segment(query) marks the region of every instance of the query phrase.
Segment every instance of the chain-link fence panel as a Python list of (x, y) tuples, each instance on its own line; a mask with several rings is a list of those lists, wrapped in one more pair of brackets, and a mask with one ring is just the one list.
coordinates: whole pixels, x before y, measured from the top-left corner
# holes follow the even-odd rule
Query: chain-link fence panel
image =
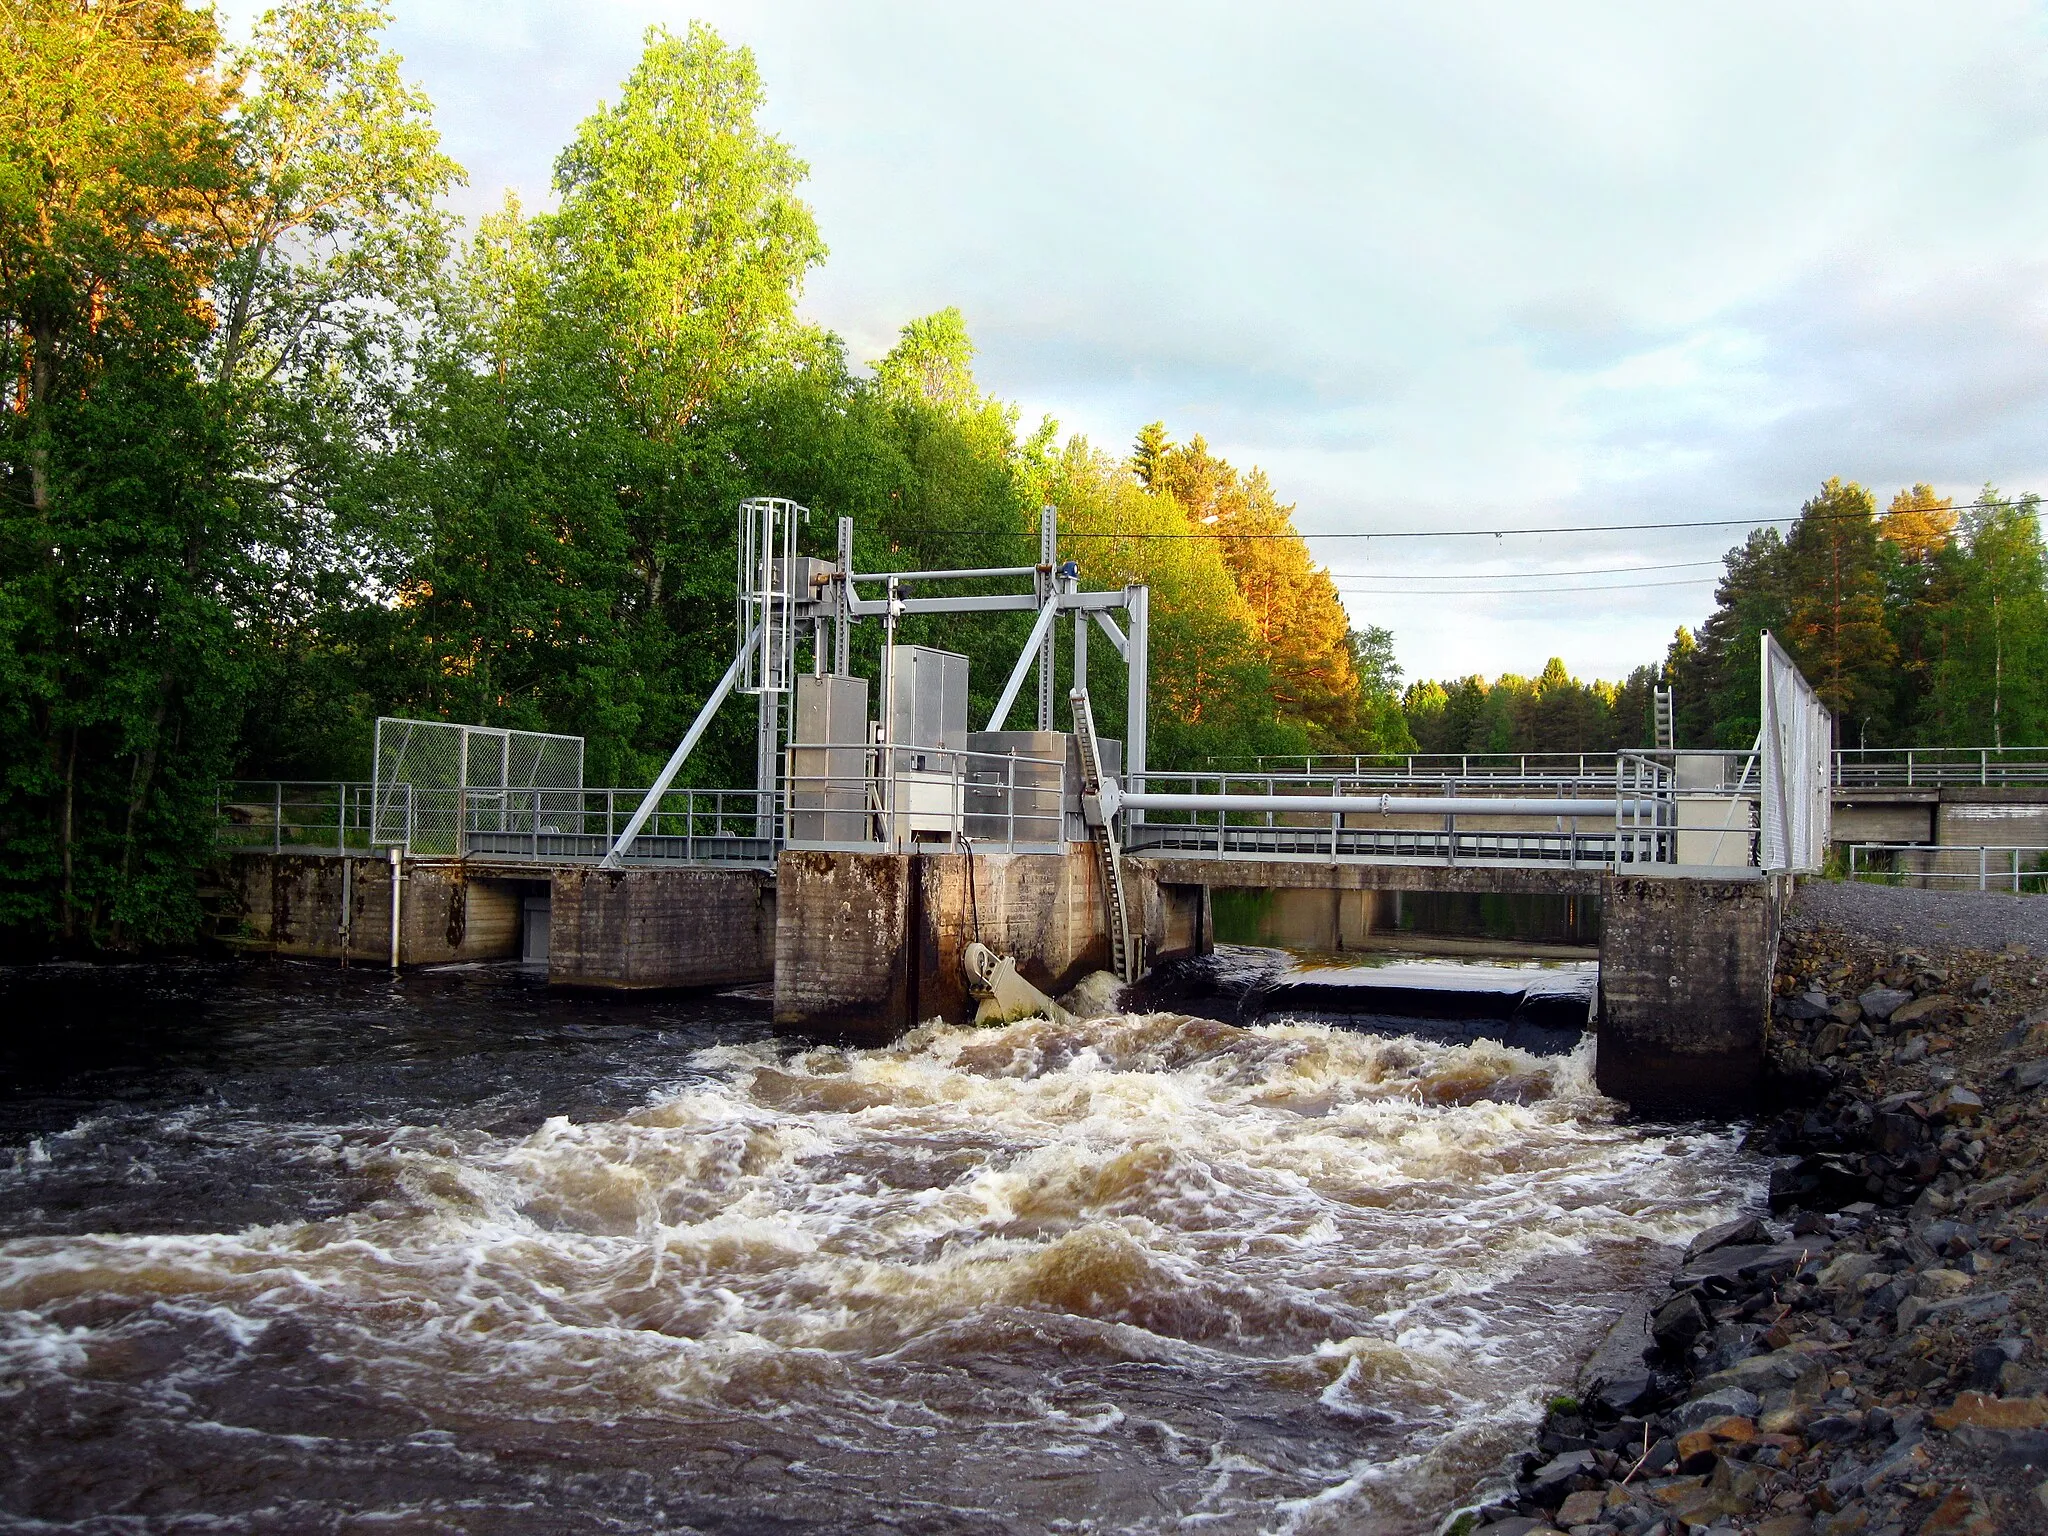
[(531, 807), (534, 798), (511, 793), (526, 790), (581, 791), (584, 745), (581, 737), (380, 716), (376, 726), (372, 819), (372, 840), (379, 845), (398, 845), (418, 855), (449, 856), (464, 852), (464, 835), (480, 817), (485, 830), (499, 831), (514, 802)]

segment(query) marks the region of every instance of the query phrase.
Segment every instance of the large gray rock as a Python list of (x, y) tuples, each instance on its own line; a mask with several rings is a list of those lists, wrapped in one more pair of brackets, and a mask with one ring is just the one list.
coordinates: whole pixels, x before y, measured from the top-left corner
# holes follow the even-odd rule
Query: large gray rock
[(1796, 1346), (1751, 1358), (1700, 1380), (1695, 1388), (1705, 1393), (1726, 1387), (1761, 1394), (1779, 1390), (1789, 1391), (1795, 1401), (1815, 1398), (1825, 1383), (1828, 1357), (1813, 1350)]
[(1681, 1432), (1697, 1428), (1716, 1419), (1732, 1416), (1754, 1419), (1761, 1409), (1761, 1399), (1757, 1393), (1732, 1385), (1722, 1385), (1700, 1393), (1680, 1405), (1673, 1414), (1674, 1423)]
[(1659, 1347), (1672, 1354), (1682, 1354), (1693, 1341), (1710, 1326), (1710, 1321), (1694, 1293), (1687, 1291), (1673, 1298), (1658, 1309), (1651, 1319), (1651, 1332)]
[(1529, 1496), (1540, 1503), (1547, 1503), (1569, 1491), (1567, 1485), (1576, 1477), (1598, 1475), (1598, 1464), (1591, 1450), (1578, 1450), (1562, 1453), (1540, 1467), (1526, 1480), (1529, 1487)]
[(1771, 1239), (1762, 1219), (1756, 1216), (1745, 1216), (1707, 1229), (1696, 1235), (1685, 1250), (1684, 1259), (1687, 1263), (1713, 1250), (1733, 1245), (1751, 1245), (1768, 1244)]
[(1912, 1000), (1912, 993), (1902, 990), (1880, 986), (1869, 989), (1856, 999), (1866, 1018), (1881, 1022), (1889, 1019), (1896, 1010)]
[(1695, 1285), (1710, 1281), (1735, 1282), (1757, 1282), (1791, 1275), (1806, 1260), (1815, 1256), (1817, 1244), (1809, 1242), (1794, 1242), (1787, 1244), (1738, 1244), (1715, 1249), (1685, 1264), (1673, 1278), (1673, 1285)]

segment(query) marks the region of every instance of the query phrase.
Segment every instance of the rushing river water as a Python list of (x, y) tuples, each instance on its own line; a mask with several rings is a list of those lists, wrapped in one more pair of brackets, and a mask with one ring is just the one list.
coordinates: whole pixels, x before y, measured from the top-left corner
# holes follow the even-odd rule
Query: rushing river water
[(1755, 1177), (1726, 1132), (1623, 1127), (1591, 1087), (1591, 1046), (1547, 1059), (1485, 1043), (1449, 1046), (1269, 1019), (1250, 1029), (1171, 1013), (977, 1031), (929, 1027), (884, 1050), (808, 1049), (770, 1034), (762, 1004), (734, 999), (634, 1002), (555, 997), (513, 970), (408, 975), (275, 965), (0, 974), (0, 1519), (0, 1525), (97, 1531), (906, 1532), (1420, 1530), (1513, 1448), (1661, 1248), (1729, 1212)]

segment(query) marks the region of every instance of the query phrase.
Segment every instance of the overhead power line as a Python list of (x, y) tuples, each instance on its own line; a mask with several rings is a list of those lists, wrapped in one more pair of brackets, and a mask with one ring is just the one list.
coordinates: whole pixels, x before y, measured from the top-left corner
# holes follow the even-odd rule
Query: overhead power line
[[(1215, 540), (1254, 541), (1305, 540), (1348, 540), (1506, 537), (1618, 532), (1623, 533), (1731, 527), (1749, 528), (1796, 523), (1804, 517), (1864, 517), (1862, 513), (1795, 513), (1781, 516), (1675, 520), (1638, 523), (1612, 523), (1525, 527), (1413, 529), (1378, 531), (1235, 533), (1220, 529), (1198, 532), (1060, 531), (1062, 543), (1074, 540), (1121, 540), (1145, 542)], [(1978, 501), (1942, 508), (1906, 509), (1954, 512), (2023, 505), (2025, 498), (2001, 502)], [(925, 537), (989, 537), (992, 530), (944, 529), (926, 531)], [(2039, 516), (2042, 506), (2032, 508)]]
[(1539, 580), (1559, 576), (1575, 576), (1605, 574), (1628, 574), (1721, 566), (1722, 560), (1708, 560), (1634, 566), (1497, 573), (1449, 573), (1438, 575), (1422, 573), (1362, 571), (1330, 571), (1332, 578), (1338, 580), (1349, 578), (1377, 581), (1486, 580)]
[(1391, 587), (1378, 588), (1337, 585), (1339, 593), (1422, 598), (1449, 595), (1480, 595), (1523, 598), (1538, 596), (1608, 592), (1622, 593), (1657, 588), (1706, 585), (1718, 581), (1718, 577), (1706, 576), (1666, 581), (1595, 585), (1576, 585), (1518, 588), (1444, 588), (1410, 589)]

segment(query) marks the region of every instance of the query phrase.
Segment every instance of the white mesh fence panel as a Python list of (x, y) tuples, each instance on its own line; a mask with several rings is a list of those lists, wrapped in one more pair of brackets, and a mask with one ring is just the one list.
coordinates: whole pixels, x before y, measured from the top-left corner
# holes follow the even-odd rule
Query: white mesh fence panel
[(1769, 871), (1816, 873), (1823, 865), (1831, 833), (1831, 800), (1829, 778), (1832, 737), (1830, 714), (1780, 644), (1767, 632), (1762, 636), (1760, 866)]
[[(459, 855), (466, 821), (482, 823), (478, 830), (525, 830), (537, 807), (551, 820), (570, 819), (580, 810), (584, 743), (581, 737), (380, 716), (376, 728), (372, 816), (372, 843), (401, 846), (421, 855)], [(545, 797), (519, 793), (533, 790), (557, 791)]]

